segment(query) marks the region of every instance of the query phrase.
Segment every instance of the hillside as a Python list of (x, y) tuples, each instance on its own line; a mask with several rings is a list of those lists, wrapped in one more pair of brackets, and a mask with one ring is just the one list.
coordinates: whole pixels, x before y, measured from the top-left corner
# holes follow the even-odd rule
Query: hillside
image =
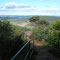
[(27, 17), (18, 17), (20, 18), (12, 19), (7, 19), (13, 24), (19, 24), (25, 22), (26, 22), (30, 19)]
[(56, 21), (60, 21), (60, 17), (54, 16), (41, 16), (41, 19), (49, 21), (51, 23), (55, 23)]
[[(29, 18), (32, 16), (0, 16), (0, 20), (3, 20), (4, 17), (8, 17), (8, 20), (13, 24), (18, 24), (29, 21)], [(51, 23), (55, 23), (56, 21), (60, 21), (60, 17), (58, 16), (40, 16), (40, 20), (43, 19), (41, 20), (46, 20), (50, 22)]]

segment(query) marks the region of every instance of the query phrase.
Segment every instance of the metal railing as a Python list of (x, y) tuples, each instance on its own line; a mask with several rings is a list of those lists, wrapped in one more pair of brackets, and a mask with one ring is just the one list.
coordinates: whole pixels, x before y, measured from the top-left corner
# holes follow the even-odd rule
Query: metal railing
[(34, 40), (29, 40), (29, 41), (25, 43), (22, 47), (23, 48), (19, 48), (21, 49), (9, 60), (29, 60), (31, 57), (33, 52), (34, 46)]

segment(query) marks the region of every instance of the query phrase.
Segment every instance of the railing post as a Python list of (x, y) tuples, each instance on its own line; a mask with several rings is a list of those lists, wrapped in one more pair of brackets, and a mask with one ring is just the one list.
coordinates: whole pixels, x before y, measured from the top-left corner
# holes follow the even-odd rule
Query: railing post
[(32, 40), (32, 46), (34, 50), (34, 40)]
[(30, 40), (29, 42), (29, 50), (30, 48)]
[(58, 48), (59, 46), (59, 38), (58, 40)]

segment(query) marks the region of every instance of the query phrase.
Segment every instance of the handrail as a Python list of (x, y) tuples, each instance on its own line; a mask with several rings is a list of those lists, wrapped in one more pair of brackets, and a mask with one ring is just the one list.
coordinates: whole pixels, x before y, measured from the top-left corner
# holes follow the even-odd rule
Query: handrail
[[(30, 40), (21, 47), (23, 48), (19, 48), (21, 49), (9, 60), (13, 60), (17, 57), (15, 56), (19, 56), (17, 55), (20, 54), (23, 49), (29, 44), (30, 44), (31, 41), (34, 41), (32, 40)], [(27, 54), (25, 59), (24, 60), (28, 59), (27, 58), (28, 53), (29, 55), (30, 49)], [(33, 43), (34, 45), (34, 42)], [(33, 47), (32, 46), (32, 48), (33, 48)]]

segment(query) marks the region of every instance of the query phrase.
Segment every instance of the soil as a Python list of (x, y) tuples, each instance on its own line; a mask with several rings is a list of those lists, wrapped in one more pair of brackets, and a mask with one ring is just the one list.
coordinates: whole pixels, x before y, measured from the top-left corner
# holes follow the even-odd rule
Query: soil
[(43, 48), (45, 47), (43, 47), (43, 43), (38, 41), (34, 41), (34, 47), (36, 51), (35, 52), (34, 54), (33, 52), (32, 59), (30, 60), (60, 60), (60, 59), (59, 59), (54, 56), (52, 56), (54, 55), (48, 52), (48, 47)]

